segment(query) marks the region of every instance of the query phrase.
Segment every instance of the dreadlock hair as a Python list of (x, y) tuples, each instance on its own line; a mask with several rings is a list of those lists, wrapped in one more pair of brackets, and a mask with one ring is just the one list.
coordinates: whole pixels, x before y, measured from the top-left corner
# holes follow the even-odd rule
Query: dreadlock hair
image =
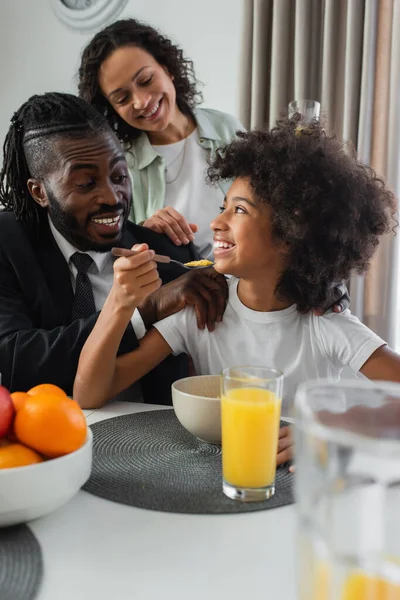
[(31, 196), (27, 186), (28, 179), (32, 177), (42, 179), (56, 166), (58, 158), (54, 151), (54, 142), (60, 138), (81, 139), (85, 137), (96, 135), (109, 128), (105, 119), (92, 107), (83, 100), (71, 94), (59, 93), (47, 93), (42, 95), (34, 95), (14, 113), (3, 147), (3, 165), (0, 174), (0, 203), (5, 210), (14, 212), (17, 218), (28, 228), (34, 228), (39, 224), (43, 211)]
[(152, 27), (134, 19), (127, 19), (117, 21), (96, 34), (82, 52), (81, 63), (78, 73), (78, 87), (79, 95), (105, 115), (121, 141), (129, 148), (133, 140), (139, 136), (141, 132), (124, 121), (114, 110), (102, 93), (98, 81), (98, 76), (101, 65), (116, 49), (126, 46), (135, 46), (142, 49), (151, 55), (161, 66), (166, 67), (172, 77), (176, 92), (176, 102), (181, 112), (188, 116), (193, 116), (192, 109), (202, 101), (202, 95), (197, 89), (198, 83), (195, 76), (193, 62), (183, 56), (183, 51), (170, 40)]
[(352, 271), (361, 273), (366, 270), (383, 234), (391, 232), (397, 224), (396, 215), (397, 205), (395, 197), (373, 170), (359, 161), (336, 136), (327, 134), (317, 121), (304, 128), (299, 127), (298, 119), (279, 121), (271, 131), (264, 129), (237, 133), (238, 137), (220, 151), (208, 171), (209, 180), (213, 183), (226, 179), (247, 178), (258, 201), (267, 204), (271, 210), (271, 232), (274, 240), (286, 246), (286, 265), (275, 290), (276, 297), (294, 302), (301, 313), (323, 306), (331, 296), (331, 289), (335, 282), (348, 279)]

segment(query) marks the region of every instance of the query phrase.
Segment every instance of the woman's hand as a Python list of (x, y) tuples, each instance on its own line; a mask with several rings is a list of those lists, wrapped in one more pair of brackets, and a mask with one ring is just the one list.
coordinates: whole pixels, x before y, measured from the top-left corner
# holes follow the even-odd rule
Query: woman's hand
[(194, 234), (198, 229), (197, 225), (188, 223), (180, 213), (171, 207), (166, 207), (159, 210), (151, 217), (142, 223), (143, 226), (159, 233), (167, 235), (176, 246), (185, 245), (194, 240)]
[(153, 250), (149, 250), (148, 244), (141, 244), (131, 247), (136, 253), (134, 256), (118, 258), (114, 264), (114, 280), (110, 295), (115, 303), (119, 308), (133, 310), (149, 296), (150, 294), (159, 289), (162, 283), (157, 270), (157, 263), (152, 260), (155, 254)]

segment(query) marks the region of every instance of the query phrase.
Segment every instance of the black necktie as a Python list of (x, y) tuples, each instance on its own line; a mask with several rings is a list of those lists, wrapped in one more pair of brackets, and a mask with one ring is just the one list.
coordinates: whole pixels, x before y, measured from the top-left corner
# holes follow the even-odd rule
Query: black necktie
[(75, 293), (72, 309), (72, 319), (73, 321), (80, 318), (87, 318), (96, 312), (96, 311), (92, 287), (87, 272), (88, 270), (93, 263), (93, 259), (87, 254), (77, 252), (71, 256), (71, 260), (77, 269)]

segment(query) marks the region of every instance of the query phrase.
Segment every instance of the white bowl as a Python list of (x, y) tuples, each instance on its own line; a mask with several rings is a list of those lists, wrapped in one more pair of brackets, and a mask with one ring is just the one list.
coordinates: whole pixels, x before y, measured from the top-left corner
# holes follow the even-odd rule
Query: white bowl
[(55, 510), (70, 500), (75, 495), (88, 479), (91, 473), (92, 457), (92, 433), (89, 427), (86, 440), (82, 447), (71, 453), (58, 458), (47, 460), (41, 463), (20, 467), (5, 469), (0, 469), (0, 527), (22, 523), (45, 515)]
[(192, 434), (201, 440), (215, 444), (221, 444), (221, 413), (220, 390), (220, 375), (205, 375), (203, 376), (194, 376), (178, 380), (172, 384), (172, 400), (175, 413), (182, 426)]

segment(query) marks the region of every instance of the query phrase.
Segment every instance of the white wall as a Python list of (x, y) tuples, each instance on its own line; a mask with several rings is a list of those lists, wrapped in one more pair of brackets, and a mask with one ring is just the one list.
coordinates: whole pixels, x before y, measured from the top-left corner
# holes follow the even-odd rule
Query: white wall
[[(197, 76), (204, 84), (204, 105), (226, 111), (241, 118), (241, 95), (245, 49), (245, 7), (249, 5), (247, 0), (130, 0), (121, 17), (133, 17), (144, 20), (161, 30), (183, 47), (185, 54), (194, 61)], [(7, 131), (12, 114), (32, 94), (50, 91), (61, 91), (76, 92), (74, 77), (79, 63), (80, 52), (93, 34), (82, 34), (74, 32), (59, 22), (53, 13), (50, 0), (0, 0), (0, 137), (1, 145)]]

